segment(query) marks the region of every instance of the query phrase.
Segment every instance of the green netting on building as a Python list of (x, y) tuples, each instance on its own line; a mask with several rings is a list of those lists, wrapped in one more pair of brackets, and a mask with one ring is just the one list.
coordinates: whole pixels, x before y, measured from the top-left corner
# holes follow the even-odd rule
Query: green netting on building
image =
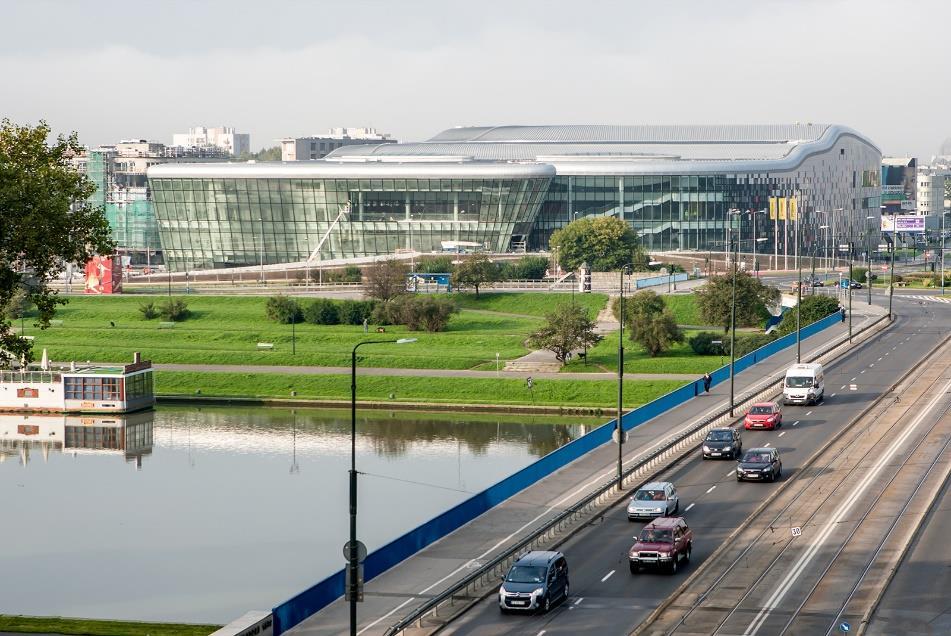
[(113, 231), (113, 236), (120, 248), (132, 251), (140, 252), (148, 250), (153, 252), (161, 249), (157, 222), (152, 201), (146, 200), (140, 200), (122, 203), (105, 203), (105, 214)]
[(94, 206), (101, 206), (105, 204), (108, 191), (109, 181), (108, 175), (109, 171), (109, 159), (103, 152), (91, 151), (88, 156), (86, 177), (96, 186), (96, 191), (89, 197), (88, 202)]

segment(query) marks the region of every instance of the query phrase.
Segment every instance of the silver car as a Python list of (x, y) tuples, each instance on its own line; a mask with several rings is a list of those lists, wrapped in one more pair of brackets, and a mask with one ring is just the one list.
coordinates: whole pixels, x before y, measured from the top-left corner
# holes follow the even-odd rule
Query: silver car
[(641, 487), (634, 495), (627, 508), (628, 519), (632, 521), (639, 519), (648, 519), (676, 514), (679, 510), (679, 496), (673, 484), (669, 482), (651, 482)]

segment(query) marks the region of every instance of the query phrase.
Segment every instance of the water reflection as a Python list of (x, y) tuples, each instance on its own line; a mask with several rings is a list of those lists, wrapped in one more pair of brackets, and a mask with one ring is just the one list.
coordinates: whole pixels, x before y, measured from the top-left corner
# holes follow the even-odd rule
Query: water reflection
[[(0, 612), (102, 618), (225, 623), (250, 609), (272, 607), (342, 567), (341, 547), (348, 537), (349, 412), (299, 409), (159, 407), (156, 411), (120, 417), (0, 416), (0, 482), (0, 502), (18, 514), (3, 517), (3, 536), (31, 538), (27, 541), (0, 541), (0, 562), (17, 577), (0, 577)], [(363, 411), (358, 419), (357, 466), (361, 473), (359, 535), (372, 551), (601, 423), (592, 419), (449, 413)], [(135, 572), (135, 585), (129, 585), (129, 572)], [(129, 471), (127, 462), (145, 469)]]
[(23, 467), (29, 464), (35, 453), (39, 453), (44, 462), (49, 462), (50, 453), (67, 453), (73, 456), (86, 455), (121, 455), (138, 469), (142, 468), (143, 458), (152, 453), (153, 439), (154, 412), (147, 411), (133, 414), (111, 415), (15, 414), (0, 414), (0, 464), (16, 456)]

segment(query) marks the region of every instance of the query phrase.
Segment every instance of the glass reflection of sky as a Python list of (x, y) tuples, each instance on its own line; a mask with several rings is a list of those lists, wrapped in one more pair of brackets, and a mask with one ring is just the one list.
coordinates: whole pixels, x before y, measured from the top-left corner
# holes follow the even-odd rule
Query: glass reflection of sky
[[(0, 613), (134, 619), (226, 622), (251, 609), (270, 608), (343, 566), (341, 548), (348, 534), (347, 473), (349, 466), (350, 425), (348, 412), (274, 409), (161, 408), (154, 413), (151, 451), (140, 458), (140, 469), (120, 451), (91, 454), (59, 448), (42, 455), (34, 447), (24, 465), (21, 452), (5, 448), (0, 465), (0, 495), (5, 507), (0, 555), (4, 570), (18, 575), (0, 577)], [(359, 536), (372, 550), (596, 426), (597, 420), (490, 415), (371, 412), (358, 420), (357, 466), (360, 471)]]

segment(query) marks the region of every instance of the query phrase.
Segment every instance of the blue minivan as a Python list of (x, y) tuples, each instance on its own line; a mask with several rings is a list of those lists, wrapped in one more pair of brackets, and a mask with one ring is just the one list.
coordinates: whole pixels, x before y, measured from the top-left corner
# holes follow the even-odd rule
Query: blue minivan
[(555, 604), (568, 598), (569, 592), (568, 567), (564, 554), (553, 551), (531, 551), (521, 556), (512, 566), (504, 578), (499, 591), (499, 604), (502, 614), (511, 611), (533, 611), (540, 610), (546, 612)]

